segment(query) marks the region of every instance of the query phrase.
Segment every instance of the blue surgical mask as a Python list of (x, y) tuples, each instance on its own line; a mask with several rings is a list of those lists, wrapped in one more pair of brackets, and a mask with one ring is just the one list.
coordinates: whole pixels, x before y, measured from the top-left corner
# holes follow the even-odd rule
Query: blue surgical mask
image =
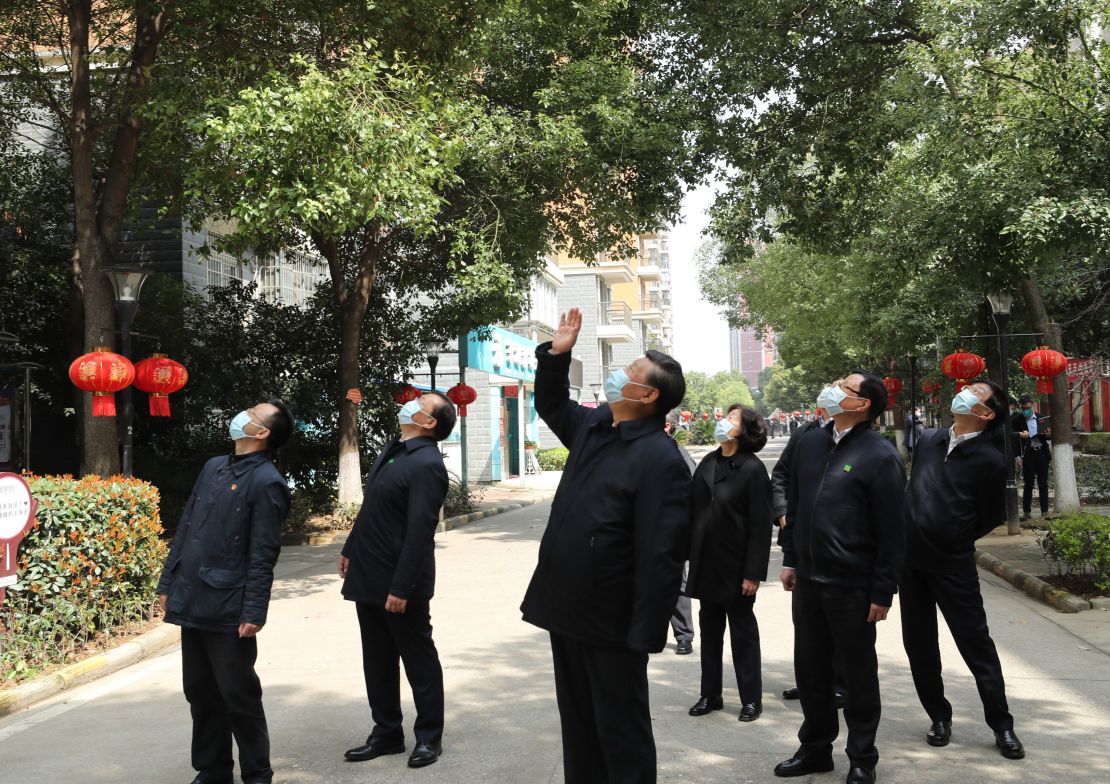
[(953, 414), (979, 416), (974, 414), (973, 407), (981, 403), (978, 396), (969, 388), (964, 388), (953, 398), (950, 409)]
[(410, 425), (414, 424), (413, 415), (418, 412), (423, 413), (419, 399), (414, 399), (404, 404), (400, 409), (398, 413), (398, 420), (401, 425)]
[(258, 423), (253, 421), (248, 411), (245, 410), (238, 413), (229, 423), (229, 433), (231, 440), (236, 441), (245, 438), (258, 438), (258, 436), (247, 434), (244, 429), (247, 424), (254, 424), (259, 427), (264, 427)]
[(1022, 410), (1023, 415), (1026, 419), (1030, 419), (1034, 416), (1034, 412), (1032, 408), (1027, 409)]
[(638, 403), (643, 401), (623, 397), (623, 390), (626, 385), (633, 384), (647, 388), (651, 388), (637, 382), (632, 382), (624, 369), (617, 369), (612, 371), (606, 379), (603, 385), (603, 390), (606, 401), (611, 404), (624, 400)]
[(731, 438), (731, 431), (737, 426), (726, 418), (722, 418), (716, 425), (714, 436), (715, 440), (719, 443), (728, 442)]
[(825, 410), (831, 418), (843, 412), (843, 410), (840, 404), (847, 396), (845, 392), (837, 385), (831, 385), (824, 388), (818, 396), (816, 403), (817, 407)]

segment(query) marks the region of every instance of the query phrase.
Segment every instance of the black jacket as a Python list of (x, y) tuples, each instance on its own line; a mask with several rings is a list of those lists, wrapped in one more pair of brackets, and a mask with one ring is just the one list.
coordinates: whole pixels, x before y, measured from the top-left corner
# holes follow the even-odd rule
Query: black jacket
[(818, 420), (814, 419), (807, 422), (795, 431), (791, 435), (771, 474), (771, 481), (773, 500), (773, 514), (776, 521), (787, 513), (787, 490), (792, 458), (798, 440), (802, 434), (821, 426)]
[(1038, 417), (1038, 434), (1030, 438), (1022, 438), (1017, 434), (1029, 432), (1028, 421), (1020, 411), (1011, 416), (1011, 428), (1013, 432), (1015, 446), (1013, 453), (1015, 457), (1027, 458), (1030, 451), (1035, 451), (1039, 454), (1043, 454), (1045, 460), (1051, 461), (1052, 456), (1048, 437), (1043, 433), (1047, 417)]
[(439, 521), (439, 513), (448, 489), (448, 478), (442, 455), (435, 440), (429, 437), (417, 437), (403, 442), (394, 440), (379, 454), (369, 473), (364, 489), (364, 502), (341, 553), (351, 561), (341, 590), (345, 599), (383, 605), (388, 595), (414, 601), (428, 601), (433, 597), (435, 577), (434, 537)]
[(975, 541), (1005, 521), (1005, 461), (1001, 446), (986, 432), (959, 443), (949, 455), (950, 430), (937, 428), (924, 431), (915, 451), (907, 498), (909, 520), (906, 555), (908, 565), (919, 570), (935, 572), (975, 572)]
[(739, 597), (743, 580), (764, 581), (767, 575), (772, 519), (770, 479), (762, 462), (755, 454), (738, 452), (730, 458), (722, 458), (719, 449), (704, 457), (694, 475), (691, 496), (692, 518), (692, 540), (686, 593), (691, 597), (729, 605)]
[(547, 342), (538, 348), (535, 402), (538, 413), (570, 452), (541, 543), (537, 566), (521, 606), (524, 621), (595, 646), (623, 648), (639, 652), (658, 652), (664, 647), (670, 617), (676, 604), (689, 542), (689, 503), (690, 473), (676, 443), (664, 433), (662, 415), (614, 425), (608, 404), (592, 410), (569, 400), (570, 354), (549, 355)]
[(828, 584), (869, 590), (872, 603), (890, 607), (904, 560), (905, 498), (905, 468), (894, 446), (867, 423), (858, 424), (834, 446), (832, 423), (799, 436), (788, 482), (788, 527), (782, 530), (783, 566), (796, 568), (799, 577)]
[(275, 566), (280, 552), (281, 529), (290, 507), (290, 492), (286, 481), (266, 453), (256, 453), (235, 459), (227, 455), (209, 459), (199, 475), (178, 526), (156, 592), (168, 595), (166, 621), (185, 627), (213, 631), (235, 631), (241, 622), (265, 625)]

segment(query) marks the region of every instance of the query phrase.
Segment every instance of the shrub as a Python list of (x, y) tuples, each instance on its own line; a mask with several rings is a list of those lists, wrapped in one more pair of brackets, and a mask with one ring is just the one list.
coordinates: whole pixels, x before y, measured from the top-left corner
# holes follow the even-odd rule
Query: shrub
[(477, 506), (481, 501), (483, 494), (482, 490), (475, 490), (473, 485), (464, 485), (460, 482), (452, 479), (449, 483), (449, 488), (444, 501), (444, 517), (452, 517), (477, 511)]
[(1050, 522), (1046, 530), (1038, 535), (1038, 541), (1045, 559), (1056, 574), (1063, 574), (1089, 576), (1101, 590), (1110, 590), (1110, 518), (1100, 515), (1083, 513), (1063, 516)]
[(541, 470), (546, 471), (561, 471), (565, 469), (565, 465), (569, 454), (569, 450), (565, 448), (560, 447), (558, 448), (546, 449), (537, 451), (537, 457)]
[(712, 419), (707, 420), (699, 419), (691, 422), (689, 432), (689, 442), (693, 445), (709, 445), (714, 443), (713, 437), (717, 422)]
[(1080, 495), (1083, 501), (1089, 502), (1110, 500), (1110, 456), (1077, 455), (1075, 459), (1075, 472)]
[(690, 436), (689, 432), (684, 429), (675, 430), (674, 437), (675, 441), (680, 445), (685, 446), (689, 442)]
[(1077, 435), (1077, 441), (1079, 446), (1084, 453), (1092, 455), (1110, 456), (1110, 433), (1082, 433)]
[(152, 618), (156, 601), (155, 590), (166, 553), (159, 513), (159, 492), (149, 484), (138, 479), (50, 476), (28, 478), (33, 495), (38, 501), (37, 525), (30, 531), (20, 547), (18, 585), (9, 587), (2, 614), (9, 633), (0, 655), (0, 679), (17, 680), (33, 675), (39, 668), (64, 662), (68, 656), (101, 634), (123, 625)]

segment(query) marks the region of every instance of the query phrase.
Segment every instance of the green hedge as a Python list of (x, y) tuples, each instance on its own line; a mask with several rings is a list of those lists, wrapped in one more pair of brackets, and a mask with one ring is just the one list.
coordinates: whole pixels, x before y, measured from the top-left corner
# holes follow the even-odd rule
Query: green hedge
[(1047, 529), (1038, 538), (1044, 557), (1056, 573), (1062, 574), (1090, 576), (1101, 590), (1110, 590), (1110, 518), (1102, 515), (1088, 514), (1076, 514), (1061, 517), (1050, 522)]
[(1077, 435), (1078, 445), (1082, 452), (1092, 455), (1110, 456), (1110, 433), (1081, 433)]
[(81, 479), (49, 476), (28, 478), (33, 496), (38, 500), (37, 525), (28, 533), (19, 550), (19, 583), (9, 588), (1, 612), (8, 631), (0, 655), (0, 680), (19, 681), (44, 668), (63, 663), (99, 636), (125, 625), (151, 619), (156, 601), (155, 590), (166, 553), (166, 544), (161, 538), (158, 490), (144, 481), (119, 477), (104, 479), (92, 476)]
[(568, 449), (560, 447), (558, 448), (546, 449), (537, 451), (537, 457), (541, 470), (546, 471), (560, 471), (564, 470), (569, 453)]
[(1110, 456), (1082, 455), (1075, 455), (1075, 466), (1076, 480), (1081, 500), (1086, 503), (1102, 503), (1110, 501)]

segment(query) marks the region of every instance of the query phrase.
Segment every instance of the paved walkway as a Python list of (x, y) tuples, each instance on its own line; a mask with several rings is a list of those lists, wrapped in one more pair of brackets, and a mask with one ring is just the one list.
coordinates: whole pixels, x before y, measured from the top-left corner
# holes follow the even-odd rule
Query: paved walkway
[[(261, 635), (259, 665), (271, 727), (277, 783), (424, 782), (533, 784), (562, 781), (558, 724), (548, 646), (544, 633), (520, 621), (518, 606), (534, 564), (549, 505), (536, 504), (437, 536), (438, 595), (432, 604), (436, 635), (444, 666), (447, 697), (445, 754), (438, 764), (420, 771), (408, 771), (401, 756), (354, 764), (343, 762), (342, 751), (362, 741), (369, 729), (353, 607), (340, 599), (334, 568), (339, 546), (289, 548), (282, 554), (269, 624)], [(916, 701), (900, 641), (897, 608), (879, 630), (884, 713), (879, 740), (882, 782), (1103, 783), (1110, 760), (1104, 737), (1110, 722), (1110, 641), (1096, 638), (1110, 618), (1099, 611), (1063, 616), (986, 575), (984, 593), (1028, 759), (1015, 763), (1000, 758), (982, 721), (974, 685), (946, 634), (943, 642), (950, 696), (956, 708), (953, 745), (938, 751), (925, 746), (922, 737), (928, 723)], [(179, 652), (175, 650), (0, 722), (0, 784), (190, 782), (188, 708), (181, 694)], [(772, 766), (795, 750), (799, 704), (781, 702), (777, 693), (793, 682), (788, 596), (773, 581), (762, 586), (757, 607), (764, 647), (765, 713), (755, 724), (739, 724), (736, 692), (730, 683), (725, 710), (696, 720), (685, 713), (697, 697), (699, 656), (675, 657), (672, 646), (651, 659), (652, 706), (662, 782), (773, 782)], [(812, 782), (842, 782), (846, 769), (838, 750), (837, 773), (809, 778)], [(780, 557), (774, 554), (770, 579), (777, 577)], [(411, 727), (412, 708), (405, 694), (407, 726)]]

